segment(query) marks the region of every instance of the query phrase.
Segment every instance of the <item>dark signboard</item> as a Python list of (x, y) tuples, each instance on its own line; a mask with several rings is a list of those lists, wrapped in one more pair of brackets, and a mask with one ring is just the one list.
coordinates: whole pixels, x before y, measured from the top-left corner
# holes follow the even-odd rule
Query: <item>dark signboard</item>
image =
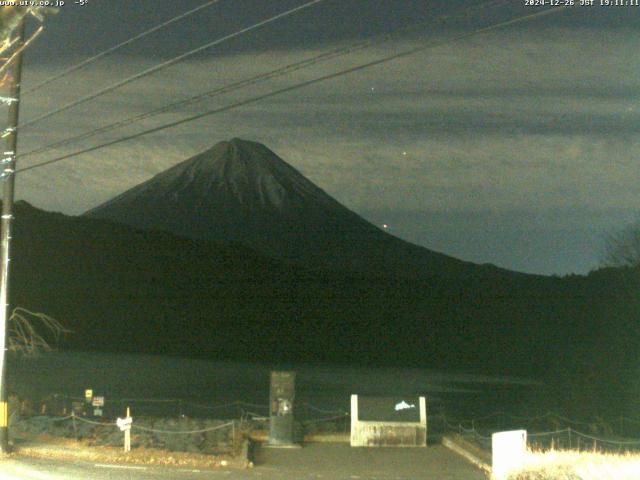
[(268, 444), (274, 446), (282, 445), (283, 446), (294, 444), (293, 431), (293, 412), (295, 393), (295, 372), (273, 371), (271, 374), (270, 397), (270, 431)]

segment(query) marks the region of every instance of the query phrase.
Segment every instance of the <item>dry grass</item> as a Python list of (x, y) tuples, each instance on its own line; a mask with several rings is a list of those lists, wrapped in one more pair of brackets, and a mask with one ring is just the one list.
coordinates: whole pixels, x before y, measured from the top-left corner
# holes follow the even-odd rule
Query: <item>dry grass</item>
[(246, 461), (242, 458), (225, 455), (214, 456), (195, 453), (177, 452), (170, 452), (140, 447), (132, 450), (128, 453), (124, 453), (121, 448), (91, 445), (87, 442), (44, 435), (40, 435), (24, 443), (18, 443), (15, 454), (33, 457), (78, 460), (106, 463), (175, 466), (203, 469), (213, 469), (221, 467), (246, 468)]
[(508, 480), (640, 480), (640, 454), (636, 453), (613, 454), (578, 451), (549, 451), (545, 452), (529, 452), (525, 466), (519, 472), (510, 474)]

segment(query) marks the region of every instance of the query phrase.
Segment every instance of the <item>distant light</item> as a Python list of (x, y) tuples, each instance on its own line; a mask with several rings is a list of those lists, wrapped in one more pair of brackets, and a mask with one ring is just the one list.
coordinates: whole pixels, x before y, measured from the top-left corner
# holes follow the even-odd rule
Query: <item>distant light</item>
[(402, 154), (403, 156), (407, 156), (407, 152), (405, 151), (403, 151)]
[(372, 92), (375, 91), (375, 87), (371, 87), (371, 90)]
[(388, 224), (384, 224), (382, 225), (384, 229), (387, 229), (388, 228)]

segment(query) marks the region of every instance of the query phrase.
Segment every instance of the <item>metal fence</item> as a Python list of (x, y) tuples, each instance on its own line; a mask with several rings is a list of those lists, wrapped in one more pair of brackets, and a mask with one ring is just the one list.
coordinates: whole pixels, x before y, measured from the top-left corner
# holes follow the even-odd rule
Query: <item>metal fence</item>
[[(232, 445), (235, 431), (268, 428), (269, 405), (240, 401), (216, 404), (176, 398), (106, 398), (101, 417), (94, 416), (93, 407), (82, 397), (53, 394), (38, 404), (25, 409), (23, 405), (14, 405), (13, 409), (26, 417), (37, 416), (35, 429), (40, 428), (39, 422), (61, 422), (66, 437), (87, 435), (81, 424), (97, 426), (115, 426), (114, 420), (122, 415), (129, 406), (136, 421), (131, 431), (141, 436), (144, 431), (157, 434), (146, 443), (156, 445), (180, 443), (169, 441), (161, 435), (194, 435), (192, 439), (185, 444)], [(568, 449), (610, 451), (640, 451), (640, 419), (622, 416), (608, 420), (578, 421), (553, 412), (535, 416), (519, 416), (499, 411), (491, 414), (463, 420), (453, 418), (443, 413), (430, 414), (427, 418), (429, 441), (433, 442), (446, 433), (459, 433), (482, 448), (491, 451), (491, 434), (499, 431), (523, 429), (527, 430), (529, 447), (536, 449)], [(316, 433), (348, 433), (350, 429), (350, 415), (348, 411), (324, 408), (302, 401), (295, 404), (296, 427), (299, 434)], [(220, 434), (208, 433), (223, 429), (220, 425), (227, 425), (226, 439)]]
[[(240, 421), (234, 420), (229, 421), (209, 420), (145, 418), (141, 417), (134, 419), (130, 429), (133, 447), (138, 446), (193, 453), (214, 454), (237, 452), (241, 444), (243, 426)], [(53, 436), (88, 441), (93, 445), (123, 446), (124, 434), (115, 421), (100, 421), (79, 416), (73, 414), (63, 417), (38, 416), (13, 419), (11, 426), (12, 436), (49, 434)]]
[[(202, 453), (227, 452), (239, 448), (239, 442), (254, 430), (269, 430), (269, 405), (238, 401), (216, 404), (207, 404), (185, 399), (137, 398), (106, 398), (103, 405), (94, 405), (85, 398), (53, 393), (37, 404), (27, 404), (14, 399), (10, 406), (12, 431), (21, 434), (49, 434), (62, 437), (90, 440), (93, 444), (118, 446), (123, 444), (123, 434), (119, 431), (116, 420), (129, 410), (134, 420), (131, 429), (132, 445), (180, 451), (198, 451)], [(298, 402), (295, 407), (296, 422), (294, 427), (300, 436), (317, 433), (348, 433), (350, 426), (350, 412), (319, 407), (308, 402)], [(96, 407), (101, 415), (94, 415)]]
[(617, 452), (640, 451), (640, 420), (622, 416), (612, 420), (597, 419), (591, 422), (579, 421), (551, 412), (542, 415), (526, 417), (507, 414), (503, 412), (497, 412), (492, 414), (463, 421), (451, 420), (442, 415), (441, 420), (446, 431), (458, 433), (482, 448), (491, 451), (492, 433), (501, 431), (522, 429), (527, 430), (527, 441), (529, 448), (536, 450), (584, 450), (604, 452)]

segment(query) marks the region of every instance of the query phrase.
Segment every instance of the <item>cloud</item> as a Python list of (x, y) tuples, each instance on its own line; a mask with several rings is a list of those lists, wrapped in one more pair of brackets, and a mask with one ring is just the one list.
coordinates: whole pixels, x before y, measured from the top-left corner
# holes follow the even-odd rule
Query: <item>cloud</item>
[[(238, 136), (263, 142), (344, 204), (357, 211), (511, 212), (516, 210), (545, 211), (562, 208), (631, 210), (637, 208), (640, 180), (636, 163), (640, 150), (637, 132), (640, 122), (640, 64), (635, 47), (640, 38), (639, 31), (565, 28), (508, 30), (472, 38), (269, 99), (27, 173), (20, 177), (18, 195), (39, 206), (78, 214), (222, 140)], [(318, 54), (321, 50), (292, 49), (200, 59), (177, 66), (27, 129), (19, 135), (21, 152), (75, 134)], [(216, 97), (70, 147), (19, 160), (23, 166), (58, 155), (281, 88), (414, 47), (425, 40), (416, 38), (366, 50), (223, 96)], [(22, 118), (31, 118), (154, 64), (146, 58), (118, 57), (25, 98)], [(58, 70), (48, 65), (32, 65), (26, 76), (25, 89)]]

